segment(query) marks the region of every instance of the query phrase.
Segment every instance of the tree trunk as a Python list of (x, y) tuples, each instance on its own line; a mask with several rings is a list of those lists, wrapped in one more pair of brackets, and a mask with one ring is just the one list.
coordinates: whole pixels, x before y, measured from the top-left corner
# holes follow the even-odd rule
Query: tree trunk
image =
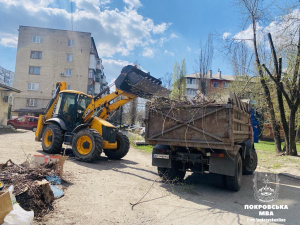
[(297, 109), (297, 107), (292, 107), (290, 111), (289, 122), (289, 144), (290, 144), (288, 149), (287, 150), (287, 155), (297, 156), (296, 141), (295, 123), (295, 117)]
[(263, 74), (262, 67), (261, 63), (260, 62), (256, 40), (256, 26), (255, 15), (252, 14), (252, 21), (253, 37), (254, 51), (256, 60), (256, 64), (258, 69), (259, 74), (262, 87), (263, 87), (266, 98), (267, 105), (270, 117), (270, 121), (274, 136), (275, 148), (276, 153), (279, 154), (282, 152), (281, 146), (280, 131), (280, 126), (277, 124), (273, 104), (271, 98), (270, 92)]

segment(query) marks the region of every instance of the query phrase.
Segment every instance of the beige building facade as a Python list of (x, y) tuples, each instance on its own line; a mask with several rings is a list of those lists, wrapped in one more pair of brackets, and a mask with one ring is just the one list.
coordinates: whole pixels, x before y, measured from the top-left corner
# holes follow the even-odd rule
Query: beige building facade
[(9, 117), (10, 119), (10, 110), (13, 103), (13, 95), (17, 93), (20, 93), (20, 90), (15, 89), (0, 82), (0, 126), (5, 125), (3, 126), (7, 125), (7, 121)]
[[(102, 62), (98, 55), (91, 33), (33, 27), (19, 26), (19, 33), (14, 82), (13, 87), (22, 91), (22, 94), (16, 94), (14, 97), (14, 105), (12, 110), (15, 114), (22, 115), (27, 114), (36, 115), (43, 112), (52, 96), (55, 89), (56, 82), (66, 81), (68, 89), (75, 90), (91, 94), (95, 94), (93, 86), (95, 85), (96, 76), (92, 77), (89, 75), (92, 71), (96, 71), (98, 67), (104, 76)], [(90, 68), (91, 64), (90, 62), (91, 54), (96, 61), (95, 68)]]

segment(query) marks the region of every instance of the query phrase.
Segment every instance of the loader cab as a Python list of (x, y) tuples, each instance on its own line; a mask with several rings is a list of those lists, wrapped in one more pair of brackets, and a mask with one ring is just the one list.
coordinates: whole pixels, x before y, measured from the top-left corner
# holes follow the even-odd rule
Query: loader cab
[(80, 92), (67, 90), (68, 91), (63, 91), (60, 93), (58, 101), (56, 105), (53, 117), (62, 119), (66, 125), (67, 129), (67, 131), (71, 131), (77, 126), (84, 122), (83, 121), (82, 117), (83, 113), (87, 107), (92, 101), (92, 97)]

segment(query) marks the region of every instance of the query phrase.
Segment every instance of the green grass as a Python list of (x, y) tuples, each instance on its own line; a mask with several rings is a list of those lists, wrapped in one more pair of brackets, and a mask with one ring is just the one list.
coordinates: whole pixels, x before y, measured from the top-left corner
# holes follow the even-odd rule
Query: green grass
[(135, 145), (135, 141), (144, 141), (145, 139), (140, 135), (135, 133), (129, 132), (128, 135), (131, 146), (132, 146), (137, 149), (141, 150), (148, 153), (152, 153), (152, 150), (153, 146), (151, 145), (143, 145), (139, 146)]
[(148, 145), (140, 146), (134, 145), (135, 148), (139, 149), (148, 153), (152, 153), (153, 146), (152, 145)]
[[(292, 167), (296, 169), (300, 169), (300, 157), (290, 156), (276, 156), (275, 147), (275, 145), (273, 141), (259, 141), (259, 143), (255, 143), (255, 148), (257, 152), (258, 158), (258, 165), (265, 168), (272, 169), (277, 169), (289, 167)], [(297, 149), (299, 153), (300, 151), (300, 143), (297, 143)], [(284, 142), (283, 144), (282, 142), (282, 148), (283, 146)]]
[[(255, 149), (266, 151), (275, 152), (275, 145), (274, 141), (259, 141), (259, 143), (255, 143)], [(298, 151), (300, 151), (300, 143), (297, 143), (296, 146)], [(282, 149), (284, 145), (284, 144), (283, 142), (282, 145)]]

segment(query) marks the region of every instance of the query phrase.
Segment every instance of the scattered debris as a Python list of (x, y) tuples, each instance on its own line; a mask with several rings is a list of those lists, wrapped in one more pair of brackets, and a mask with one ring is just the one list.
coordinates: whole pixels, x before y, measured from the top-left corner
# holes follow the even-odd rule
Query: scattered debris
[(52, 204), (54, 199), (54, 195), (51, 187), (49, 182), (44, 178), (49, 177), (55, 180), (58, 178), (60, 183), (60, 178), (53, 175), (55, 171), (62, 172), (62, 165), (58, 166), (59, 160), (49, 161), (41, 165), (37, 163), (34, 164), (35, 167), (32, 168), (33, 164), (27, 162), (27, 167), (25, 162), (22, 166), (16, 164), (9, 159), (5, 164), (0, 164), (0, 180), (5, 183), (6, 188), (11, 185), (13, 185), (14, 189), (13, 193), (16, 197), (17, 201), (23, 209), (28, 211), (33, 209), (35, 219), (39, 219), (48, 212), (53, 209)]

